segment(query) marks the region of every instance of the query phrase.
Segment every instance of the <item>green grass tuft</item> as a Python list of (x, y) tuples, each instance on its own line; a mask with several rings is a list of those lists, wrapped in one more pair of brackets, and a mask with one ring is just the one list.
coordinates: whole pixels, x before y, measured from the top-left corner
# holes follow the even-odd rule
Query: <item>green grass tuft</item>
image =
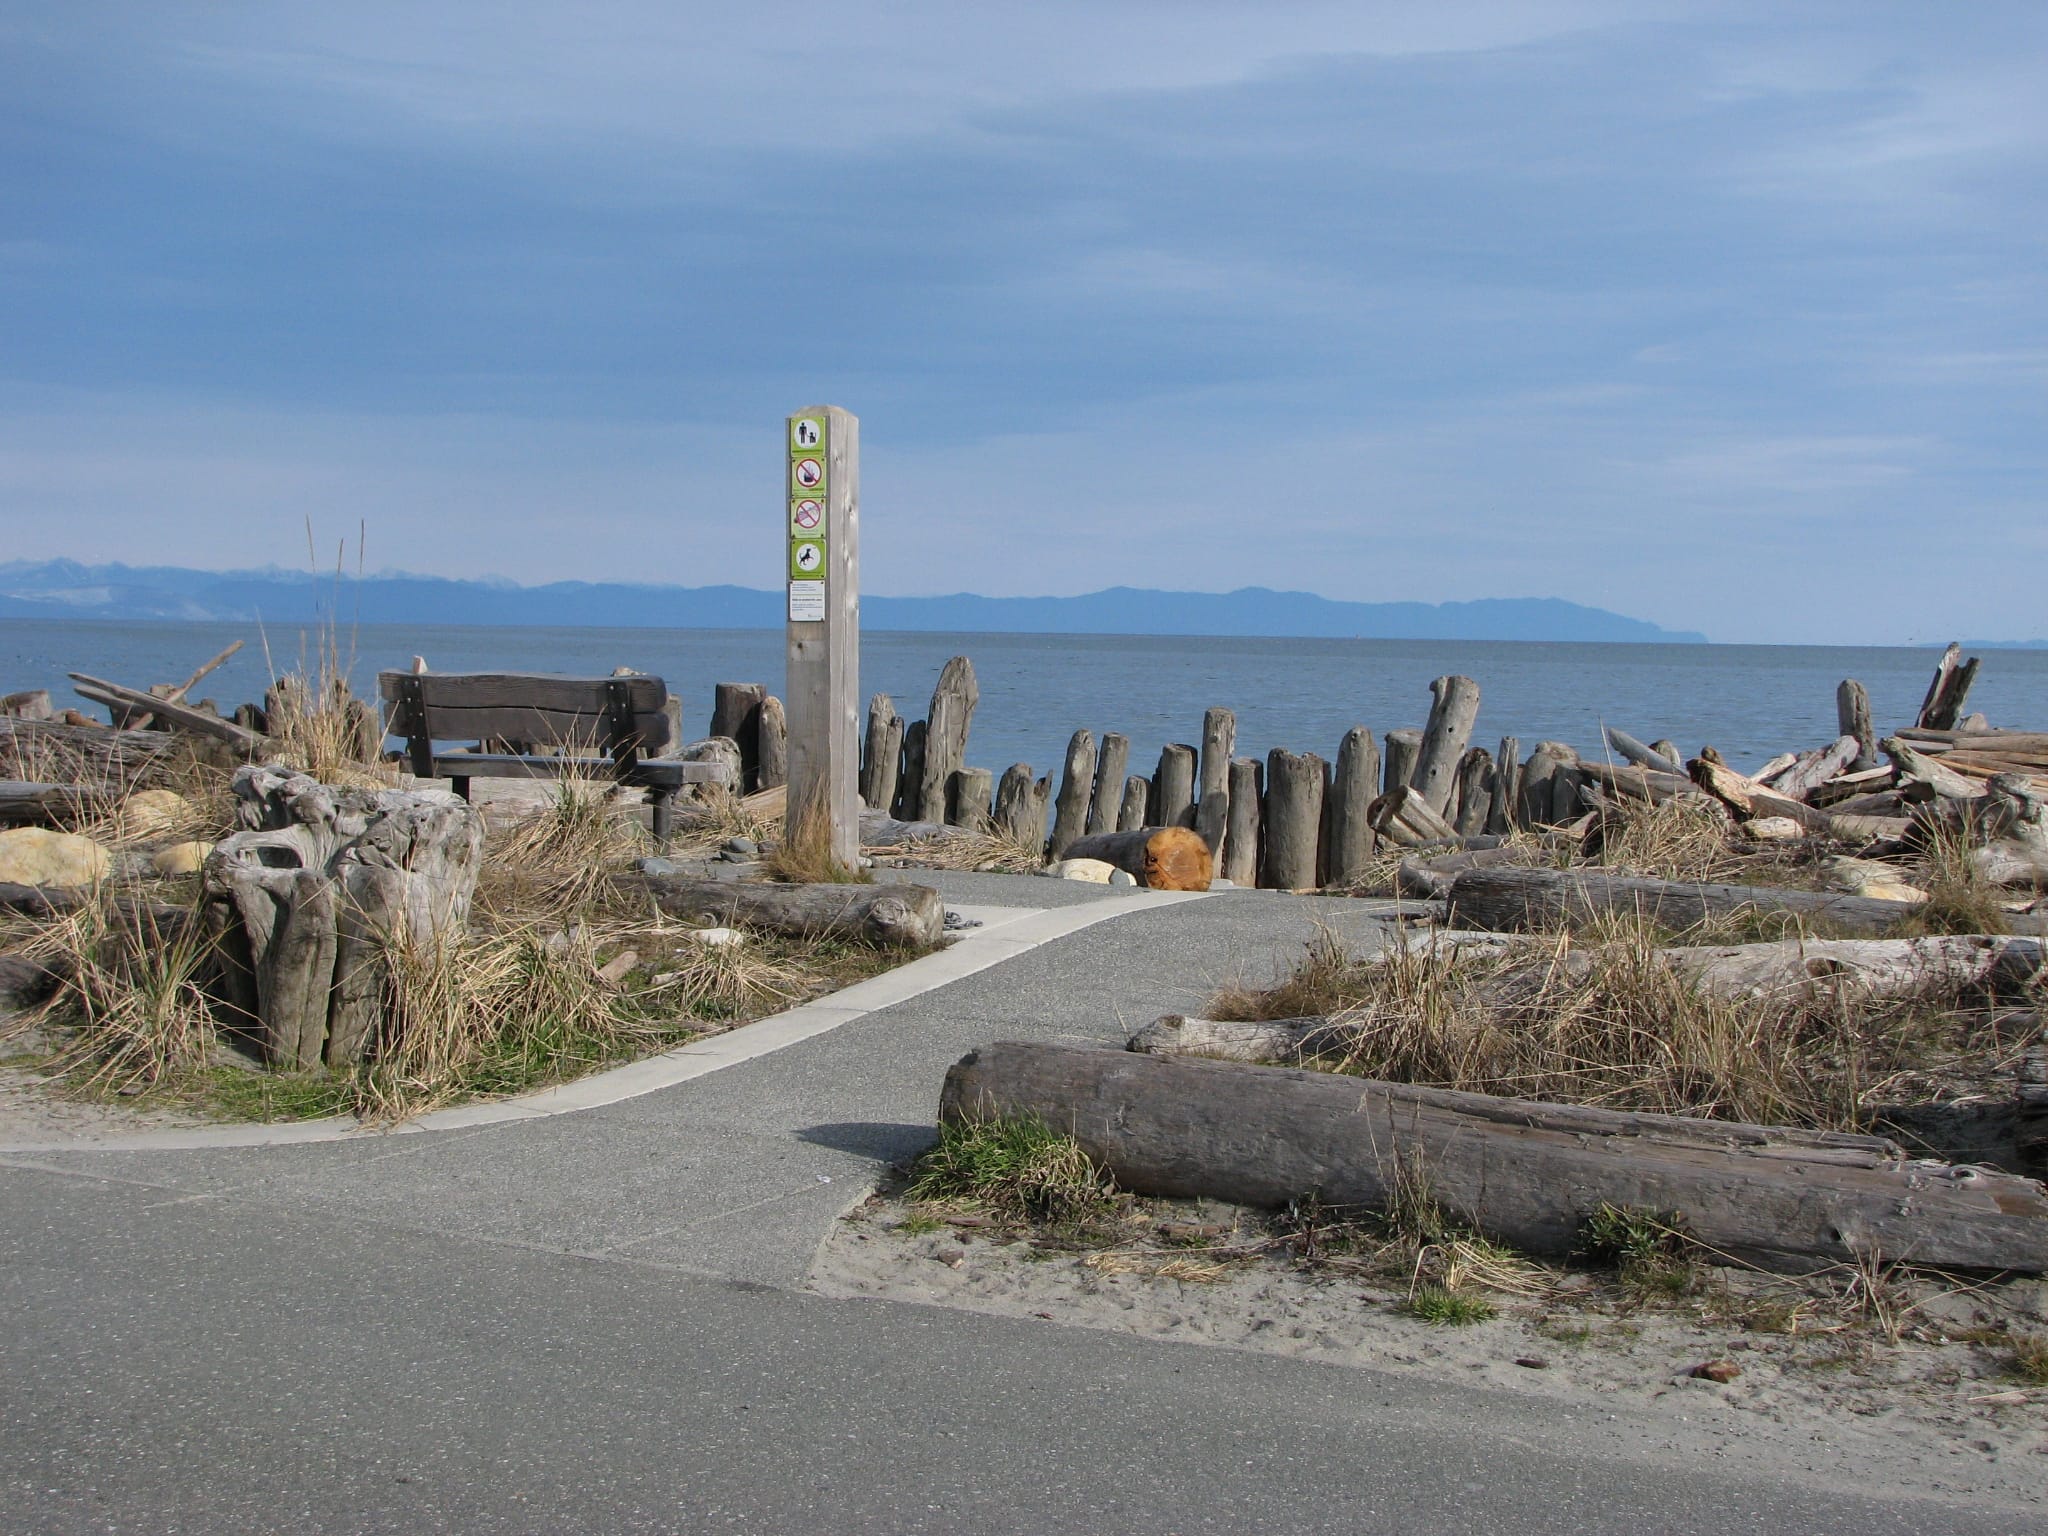
[(1422, 1284), (1403, 1302), (1403, 1309), (1415, 1317), (1436, 1326), (1466, 1326), (1489, 1320), (1497, 1315), (1497, 1308), (1480, 1298), (1462, 1294), (1438, 1284)]
[(1031, 1118), (992, 1118), (968, 1124), (942, 1123), (938, 1142), (915, 1166), (906, 1193), (911, 1200), (947, 1200), (973, 1202), (1011, 1219), (1069, 1225), (1105, 1213), (1115, 1203), (1112, 1182), (1074, 1140)]

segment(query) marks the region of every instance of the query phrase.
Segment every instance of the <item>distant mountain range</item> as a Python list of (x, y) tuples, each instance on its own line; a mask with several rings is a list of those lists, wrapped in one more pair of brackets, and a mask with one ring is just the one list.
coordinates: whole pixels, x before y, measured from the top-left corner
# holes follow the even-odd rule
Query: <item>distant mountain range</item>
[[(643, 584), (560, 582), (527, 588), (499, 580), (454, 580), (391, 572), (363, 578), (310, 575), (276, 568), (219, 573), (172, 567), (95, 566), (61, 560), (0, 563), (0, 618), (317, 622), (333, 615), (346, 622), (589, 627), (776, 628), (783, 624), (783, 593), (724, 585), (695, 588)], [(968, 594), (922, 597), (862, 596), (862, 624), (875, 630), (1702, 643), (1706, 637), (1556, 599), (1487, 599), (1439, 604), (1349, 602), (1249, 586), (1223, 595), (1119, 587), (1075, 597), (997, 598)]]

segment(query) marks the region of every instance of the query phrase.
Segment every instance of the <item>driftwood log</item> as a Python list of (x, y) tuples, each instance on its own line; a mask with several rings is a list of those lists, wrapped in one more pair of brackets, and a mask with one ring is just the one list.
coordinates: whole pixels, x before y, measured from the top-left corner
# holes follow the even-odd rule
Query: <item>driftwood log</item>
[(771, 694), (764, 697), (761, 703), (757, 727), (759, 758), (756, 789), (763, 790), (785, 787), (788, 781), (788, 733), (785, 709), (780, 698)]
[(107, 809), (114, 802), (106, 792), (71, 784), (56, 784), (0, 779), (0, 825), (26, 825), (50, 827), (69, 827)]
[(1235, 886), (1252, 887), (1256, 885), (1260, 866), (1262, 805), (1264, 788), (1263, 764), (1253, 758), (1234, 758), (1230, 766), (1229, 785), (1230, 807), (1221, 874)]
[(1847, 995), (1869, 1000), (1950, 995), (1972, 990), (2017, 997), (2043, 978), (2044, 946), (2040, 938), (1997, 935), (1957, 935), (1884, 940), (1807, 940), (1731, 946), (1679, 947), (1659, 951), (1664, 963), (1690, 977), (1701, 991), (1728, 998), (1803, 998), (1821, 995)]
[(1377, 839), (1369, 818), (1379, 777), (1379, 754), (1371, 730), (1357, 725), (1345, 734), (1338, 751), (1328, 806), (1328, 831), (1324, 853), (1326, 885), (1337, 888), (1348, 887), (1363, 878), (1373, 857)]
[(1115, 732), (1104, 732), (1098, 753), (1095, 783), (1089, 806), (1085, 828), (1086, 834), (1093, 835), (1116, 830), (1128, 771), (1130, 744), (1128, 736)]
[(751, 793), (759, 788), (760, 741), (759, 736), (761, 706), (767, 695), (766, 685), (758, 683), (718, 683), (714, 685), (713, 708), (707, 736), (728, 738), (737, 744), (741, 757), (741, 777), (733, 786), (738, 793)]
[(1435, 679), (1430, 686), (1433, 699), (1418, 757), (1410, 781), (1433, 811), (1442, 816), (1448, 811), (1455, 791), (1459, 764), (1470, 741), (1480, 703), (1480, 688), (1469, 676), (1449, 675)]
[(189, 753), (188, 740), (158, 732), (118, 730), (95, 725), (0, 717), (0, 776), (34, 782), (49, 780), (107, 788), (163, 785), (172, 766)]
[(1979, 657), (1962, 661), (1960, 644), (1950, 643), (1938, 663), (1915, 722), (1917, 727), (1928, 729), (1947, 729), (1956, 727), (1979, 666)]
[(920, 795), (927, 735), (927, 722), (921, 719), (905, 724), (902, 734), (901, 760), (895, 797), (889, 809), (899, 819), (912, 820), (919, 819)]
[(1605, 738), (1613, 750), (1634, 766), (1670, 775), (1684, 776), (1683, 761), (1669, 757), (1654, 747), (1646, 745), (1627, 733), (1611, 726), (1605, 726), (1604, 731)]
[(1679, 931), (1746, 912), (1791, 914), (1853, 934), (1882, 935), (1919, 905), (1835, 893), (1720, 884), (1694, 884), (1624, 876), (1601, 871), (1500, 868), (1469, 871), (1456, 877), (1449, 892), (1447, 920), (1455, 926), (1500, 931), (1521, 931), (1576, 926), (1609, 911), (1638, 912), (1667, 928)]
[(870, 698), (860, 779), (860, 797), (869, 809), (887, 811), (895, 804), (904, 726), (889, 694), (877, 693)]
[(946, 820), (949, 825), (977, 832), (987, 832), (992, 826), (992, 773), (986, 768), (966, 767), (955, 771), (949, 782)]
[(1190, 744), (1174, 743), (1163, 747), (1152, 782), (1149, 815), (1154, 823), (1164, 826), (1193, 827), (1198, 761), (1197, 749)]
[(1601, 1205), (1669, 1213), (1707, 1247), (1771, 1267), (1798, 1269), (1871, 1258), (1953, 1268), (2038, 1273), (2048, 1268), (2048, 1190), (2031, 1180), (1969, 1167), (1911, 1161), (1885, 1139), (1594, 1109), (1400, 1085), (1311, 1071), (1053, 1044), (997, 1043), (970, 1053), (948, 1071), (939, 1114), (949, 1124), (1029, 1116), (1069, 1134), (1128, 1190), (1147, 1195), (1212, 1198), (1276, 1209), (1310, 1191), (1335, 1204), (1385, 1210), (1401, 1178), (1420, 1175), (1442, 1207), (1492, 1236), (1531, 1252), (1562, 1256), (1579, 1244), (1584, 1224)]
[(1422, 747), (1423, 733), (1415, 728), (1398, 728), (1385, 733), (1382, 767), (1381, 794), (1391, 793), (1397, 788), (1412, 787), (1414, 774)]
[(245, 754), (253, 754), (267, 747), (267, 739), (226, 719), (113, 682), (76, 672), (70, 674), (76, 691), (83, 697), (115, 709), (127, 709), (151, 715), (171, 729), (220, 741)]
[(935, 687), (927, 717), (919, 784), (918, 819), (941, 820), (945, 818), (947, 785), (952, 774), (963, 767), (973, 714), (979, 702), (978, 682), (970, 659), (957, 655), (946, 662)]
[(1455, 841), (1458, 835), (1455, 828), (1427, 805), (1419, 791), (1406, 787), (1398, 787), (1373, 802), (1368, 812), (1369, 823), (1380, 841), (1399, 847), (1420, 847)]
[(846, 937), (882, 946), (923, 948), (937, 943), (944, 929), (944, 906), (936, 890), (925, 886), (896, 884), (790, 885), (696, 879), (644, 869), (633, 885), (666, 915), (733, 926), (753, 927), (787, 935)]
[(201, 917), (217, 946), (221, 996), (273, 1066), (291, 1071), (359, 1061), (388, 1016), (393, 963), (440, 964), (466, 924), (483, 844), (483, 818), (450, 792), (346, 789), (323, 785), (309, 776), (264, 765), (239, 769), (232, 782), (240, 830), (218, 844), (203, 866)]
[(1152, 781), (1141, 775), (1131, 775), (1126, 780), (1117, 820), (1117, 831), (1137, 830), (1146, 826), (1151, 819), (1149, 814), (1152, 796)]
[(998, 834), (1027, 848), (1040, 849), (1045, 845), (1048, 797), (1051, 782), (1047, 779), (1035, 779), (1030, 765), (1018, 762), (1005, 770), (995, 793), (995, 827)]
[(1515, 829), (1521, 782), (1521, 767), (1518, 737), (1506, 736), (1501, 739), (1496, 761), (1496, 770), (1492, 798), (1484, 831), (1493, 835), (1507, 835)]
[(1857, 755), (1850, 766), (1860, 772), (1877, 766), (1876, 737), (1867, 689), (1860, 681), (1848, 679), (1839, 683), (1837, 692), (1838, 735), (1853, 737), (1858, 745)]
[(1268, 753), (1262, 834), (1262, 886), (1286, 890), (1314, 889), (1319, 885), (1319, 854), (1328, 769), (1321, 757), (1274, 748)]
[(1543, 739), (1536, 744), (1522, 770), (1520, 786), (1519, 824), (1526, 828), (1549, 826), (1567, 819), (1554, 814), (1558, 774), (1576, 765), (1579, 755), (1568, 744)]
[(1134, 876), (1140, 884), (1152, 889), (1186, 891), (1207, 891), (1214, 875), (1211, 852), (1199, 833), (1182, 827), (1157, 827), (1095, 835), (1077, 840), (1068, 847), (1065, 858), (1101, 860)]
[(1047, 851), (1048, 860), (1056, 861), (1067, 857), (1066, 849), (1085, 834), (1096, 773), (1097, 751), (1093, 733), (1085, 728), (1075, 731), (1068, 746), (1053, 815), (1053, 826)]

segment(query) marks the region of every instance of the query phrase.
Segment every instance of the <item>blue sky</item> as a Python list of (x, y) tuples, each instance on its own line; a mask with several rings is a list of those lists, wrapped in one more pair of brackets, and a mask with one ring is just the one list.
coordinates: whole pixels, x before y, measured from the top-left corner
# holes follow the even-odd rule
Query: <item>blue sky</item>
[(366, 564), (452, 575), (776, 584), (781, 561), (780, 417), (826, 399), (863, 418), (864, 585), (872, 592), (1076, 593), (1118, 583), (1217, 590), (1254, 583), (1367, 601), (1556, 595), (1730, 640), (1873, 642), (2048, 632), (2048, 5), (2016, 4), (1361, 3), (708, 6), (623, 0), (293, 4), (68, 1), (0, 10), (0, 509), (9, 557), (303, 566), (309, 517), (325, 550), (365, 529)]

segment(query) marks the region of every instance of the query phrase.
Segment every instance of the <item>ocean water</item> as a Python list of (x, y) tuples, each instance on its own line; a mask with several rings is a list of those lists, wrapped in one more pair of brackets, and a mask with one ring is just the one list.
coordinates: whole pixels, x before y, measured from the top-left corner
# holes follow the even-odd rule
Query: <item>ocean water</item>
[[(1868, 687), (1879, 732), (1912, 723), (1938, 654), (1932, 649), (963, 634), (880, 632), (863, 637), (862, 690), (889, 693), (906, 719), (923, 716), (941, 665), (955, 653), (973, 659), (981, 691), (968, 760), (997, 772), (1018, 760), (1054, 773), (1076, 727), (1130, 736), (1132, 772), (1149, 772), (1162, 744), (1199, 741), (1204, 708), (1221, 704), (1237, 711), (1239, 755), (1261, 755), (1274, 745), (1331, 756), (1348, 728), (1419, 726), (1427, 716), (1431, 678), (1463, 672), (1482, 686), (1478, 743), (1516, 735), (1524, 753), (1546, 736), (1597, 754), (1605, 722), (1647, 741), (1668, 736), (1689, 754), (1710, 742), (1738, 766), (1753, 766), (1778, 752), (1824, 744), (1836, 736), (1835, 684), (1853, 676)], [(785, 656), (781, 631), (367, 625), (339, 632), (338, 652), (361, 693), (374, 695), (376, 674), (423, 654), (436, 671), (507, 670), (602, 675), (621, 665), (660, 675), (683, 700), (686, 730), (704, 731), (716, 681), (760, 681), (781, 694)], [(228, 707), (260, 696), (271, 673), (317, 662), (322, 635), (246, 624), (0, 621), (0, 692), (47, 686), (59, 702), (80, 705), (64, 674), (75, 670), (138, 686), (181, 679), (236, 638), (246, 647), (195, 691)], [(2048, 651), (1987, 650), (1969, 703), (1999, 726), (2048, 730)]]

